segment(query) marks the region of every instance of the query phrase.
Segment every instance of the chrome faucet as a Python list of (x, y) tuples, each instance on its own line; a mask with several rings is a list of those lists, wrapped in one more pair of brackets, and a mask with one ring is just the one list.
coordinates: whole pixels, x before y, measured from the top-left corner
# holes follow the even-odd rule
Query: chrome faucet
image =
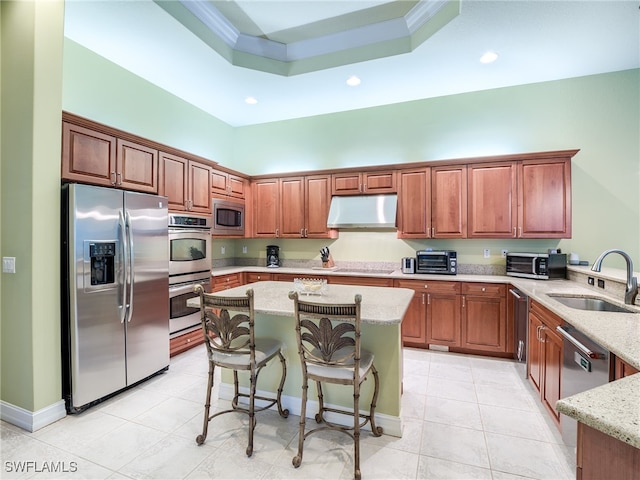
[(596, 260), (591, 268), (592, 271), (596, 272), (600, 272), (601, 270), (603, 260), (609, 253), (618, 253), (625, 259), (627, 267), (627, 276), (624, 303), (627, 304), (633, 305), (638, 294), (638, 282), (637, 278), (633, 276), (633, 262), (629, 255), (625, 252), (619, 249), (611, 249), (603, 252)]

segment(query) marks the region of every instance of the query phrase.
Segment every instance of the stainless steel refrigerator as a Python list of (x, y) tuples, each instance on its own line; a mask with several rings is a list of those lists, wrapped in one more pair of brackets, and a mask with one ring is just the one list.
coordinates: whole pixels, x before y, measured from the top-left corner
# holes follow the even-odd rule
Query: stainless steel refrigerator
[(169, 353), (168, 213), (166, 197), (78, 184), (69, 184), (62, 187), (62, 336), (63, 394), (68, 412), (76, 413), (169, 367)]

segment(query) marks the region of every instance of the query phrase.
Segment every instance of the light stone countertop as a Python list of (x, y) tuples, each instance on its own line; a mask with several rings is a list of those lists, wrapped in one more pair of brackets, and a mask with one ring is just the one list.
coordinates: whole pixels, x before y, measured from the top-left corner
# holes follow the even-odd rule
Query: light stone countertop
[[(640, 370), (640, 307), (624, 305), (621, 298), (615, 298), (604, 292), (595, 291), (574, 281), (566, 280), (535, 280), (499, 275), (478, 275), (460, 274), (453, 276), (443, 275), (404, 274), (398, 269), (389, 274), (337, 272), (318, 269), (250, 267), (224, 267), (215, 269), (214, 276), (249, 271), (253, 272), (297, 274), (308, 277), (330, 275), (365, 276), (398, 279), (404, 279), (498, 283), (511, 284), (550, 310), (633, 367)], [(640, 373), (560, 400), (556, 406), (560, 412), (613, 437), (640, 448)], [(584, 311), (568, 307), (550, 297), (548, 293), (584, 296), (600, 296), (612, 302), (639, 312), (637, 313), (620, 313)], [(288, 285), (287, 289), (291, 289), (289, 282), (279, 282)]]
[(606, 384), (602, 386), (557, 401), (556, 407), (559, 411), (595, 429), (640, 449), (640, 373), (638, 373)]
[[(300, 295), (301, 300), (311, 302), (335, 304), (344, 303), (353, 303), (356, 294), (360, 294), (362, 298), (361, 311), (361, 323), (384, 325), (400, 324), (414, 295), (413, 289), (399, 288), (328, 284), (324, 295)], [(217, 293), (222, 296), (241, 296), (246, 294), (247, 289), (251, 288), (254, 292), (254, 308), (257, 313), (282, 316), (294, 316), (293, 301), (288, 298), (288, 293), (294, 289), (292, 283), (275, 281), (261, 281), (228, 289)], [(195, 298), (188, 301), (188, 305), (199, 306), (199, 299)]]

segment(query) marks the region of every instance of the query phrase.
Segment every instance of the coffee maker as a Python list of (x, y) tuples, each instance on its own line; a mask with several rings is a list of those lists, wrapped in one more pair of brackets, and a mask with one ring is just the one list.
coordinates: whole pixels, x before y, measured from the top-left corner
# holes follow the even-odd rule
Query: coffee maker
[(266, 248), (266, 259), (267, 267), (274, 268), (280, 266), (279, 253), (279, 246), (273, 245), (268, 245)]

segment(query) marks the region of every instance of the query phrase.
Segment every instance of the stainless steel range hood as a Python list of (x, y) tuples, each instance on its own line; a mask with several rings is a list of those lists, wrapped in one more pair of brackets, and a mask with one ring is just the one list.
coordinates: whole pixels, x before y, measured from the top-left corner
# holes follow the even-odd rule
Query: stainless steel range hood
[(367, 195), (345, 196), (336, 196), (332, 197), (327, 223), (328, 228), (396, 228), (397, 194), (386, 194), (384, 195)]

